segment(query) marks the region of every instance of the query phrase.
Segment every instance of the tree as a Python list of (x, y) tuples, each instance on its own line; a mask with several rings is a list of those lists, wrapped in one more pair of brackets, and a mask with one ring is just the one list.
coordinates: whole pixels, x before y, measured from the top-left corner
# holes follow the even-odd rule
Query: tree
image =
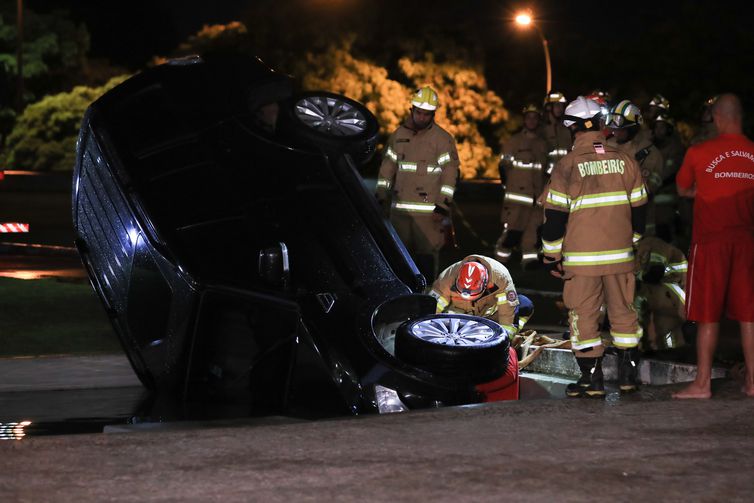
[(72, 169), (75, 161), (76, 143), (80, 126), (86, 109), (96, 99), (111, 88), (125, 80), (129, 76), (123, 75), (112, 79), (100, 87), (76, 86), (72, 91), (48, 96), (36, 103), (29, 105), (19, 117), (6, 142), (6, 148), (0, 161), (4, 165), (14, 169), (21, 169), (37, 171), (67, 171)]
[[(24, 12), (23, 74), (25, 82), (24, 103), (29, 103), (45, 94), (57, 92), (70, 87), (78, 81), (78, 77), (86, 65), (86, 53), (89, 48), (89, 35), (85, 27), (70, 20), (67, 12), (58, 10), (45, 14), (38, 14), (27, 8)], [(14, 6), (9, 2), (5, 2), (0, 9), (0, 134), (9, 130), (15, 117), (12, 107), (14, 100), (16, 81), (18, 71), (16, 57), (17, 38), (16, 17)]]

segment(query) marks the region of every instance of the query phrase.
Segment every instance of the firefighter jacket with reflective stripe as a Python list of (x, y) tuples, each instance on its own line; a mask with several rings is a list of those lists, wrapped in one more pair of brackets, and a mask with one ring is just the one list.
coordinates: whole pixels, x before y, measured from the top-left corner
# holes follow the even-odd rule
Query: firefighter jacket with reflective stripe
[[(604, 143), (604, 138), (600, 132), (586, 132), (578, 135), (572, 151), (557, 164), (546, 191), (545, 210), (553, 210), (569, 213), (564, 236), (550, 241), (543, 240), (543, 253), (558, 260), (562, 257), (565, 270), (576, 275), (596, 276), (634, 272), (633, 243), (641, 237), (633, 233), (631, 208), (647, 204), (647, 194), (637, 163), (624, 150)], [(556, 234), (550, 231), (556, 224), (546, 217), (544, 235), (551, 239)]]
[(638, 164), (647, 189), (650, 195), (655, 194), (662, 185), (663, 180), (664, 164), (662, 155), (656, 146), (647, 141), (644, 141), (636, 137), (631, 141), (619, 145), (613, 136), (608, 141), (609, 144), (625, 150)]
[(437, 205), (446, 210), (454, 195), (459, 166), (459, 161), (455, 141), (451, 135), (435, 123), (431, 123), (427, 128), (417, 131), (402, 124), (389, 138), (384, 151), (377, 182), (377, 197), (384, 200), (389, 192), (393, 193), (393, 210), (415, 214), (431, 214)]
[(637, 272), (641, 278), (642, 273), (648, 271), (650, 267), (657, 265), (662, 266), (664, 273), (661, 280), (664, 283), (674, 283), (679, 285), (684, 288), (688, 264), (686, 257), (681, 250), (659, 238), (652, 236), (645, 236), (638, 243), (636, 254)]
[(505, 183), (506, 187), (504, 199), (504, 205), (515, 204), (527, 206), (533, 206), (537, 198), (542, 193), (544, 182), (544, 172), (547, 168), (548, 151), (546, 143), (538, 134), (524, 130), (511, 137), (509, 141), (505, 143), (501, 160), (505, 171)]
[[(478, 255), (471, 255), (445, 269), (434, 282), (429, 294), (437, 299), (437, 312), (457, 313), (474, 315), (490, 319), (500, 324), (512, 335), (517, 332), (518, 327), (514, 327), (515, 310), (519, 302), (513, 281), (509, 272), (503, 264), (491, 258)], [(481, 262), (486, 268), (489, 274), (488, 287), (481, 297), (474, 301), (464, 299), (456, 289), (455, 285), (459, 270), (463, 264), (471, 261)]]
[(551, 174), (556, 163), (568, 153), (571, 149), (573, 141), (570, 131), (563, 125), (561, 121), (555, 122), (544, 122), (542, 129), (542, 135), (546, 141), (548, 152), (548, 166), (546, 170), (546, 174)]

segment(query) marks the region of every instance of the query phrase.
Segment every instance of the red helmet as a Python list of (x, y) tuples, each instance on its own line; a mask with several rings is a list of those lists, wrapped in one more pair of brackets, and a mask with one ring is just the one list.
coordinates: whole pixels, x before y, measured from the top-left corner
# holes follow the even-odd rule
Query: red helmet
[(488, 272), (485, 266), (479, 262), (471, 261), (461, 265), (455, 285), (457, 290), (463, 298), (471, 299), (473, 300), (479, 297), (486, 290), (488, 282)]

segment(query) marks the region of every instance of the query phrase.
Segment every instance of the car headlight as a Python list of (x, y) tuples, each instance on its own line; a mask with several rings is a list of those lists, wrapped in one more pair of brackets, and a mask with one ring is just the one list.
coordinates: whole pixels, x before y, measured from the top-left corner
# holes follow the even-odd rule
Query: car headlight
[(379, 413), (383, 414), (408, 411), (408, 407), (402, 402), (397, 392), (397, 391), (377, 384), (375, 387), (375, 397)]

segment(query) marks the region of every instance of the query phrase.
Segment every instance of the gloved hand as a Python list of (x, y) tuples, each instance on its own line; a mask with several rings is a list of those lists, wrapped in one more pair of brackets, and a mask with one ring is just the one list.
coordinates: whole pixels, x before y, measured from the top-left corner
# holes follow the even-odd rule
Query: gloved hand
[(562, 279), (565, 273), (562, 263), (562, 259), (557, 259), (553, 257), (545, 255), (543, 258), (544, 269), (554, 276)]
[(656, 284), (660, 283), (664, 275), (665, 267), (661, 264), (653, 263), (655, 264), (650, 264), (648, 268), (642, 273), (642, 282), (649, 284)]

